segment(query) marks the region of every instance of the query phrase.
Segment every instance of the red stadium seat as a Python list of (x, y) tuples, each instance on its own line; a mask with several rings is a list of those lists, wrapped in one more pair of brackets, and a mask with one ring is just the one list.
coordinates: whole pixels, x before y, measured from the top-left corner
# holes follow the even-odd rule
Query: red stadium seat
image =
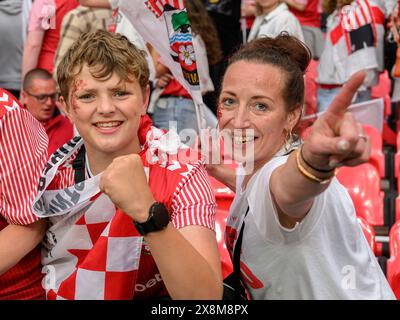
[[(397, 178), (397, 190), (400, 190), (400, 173), (399, 175), (400, 169), (400, 133), (398, 133), (397, 136), (397, 144), (396, 142), (397, 147), (396, 149), (397, 151), (395, 155), (394, 173), (396, 178)], [(395, 221), (400, 221), (400, 196), (396, 198), (395, 205)]]
[(395, 220), (393, 220), (397, 222), (400, 221), (400, 196), (398, 196), (395, 201)]
[(395, 165), (394, 172), (395, 176), (397, 179), (397, 183), (398, 189), (396, 190), (400, 190), (399, 188), (400, 186), (399, 176), (400, 166), (400, 133), (398, 133), (397, 136), (396, 149), (397, 151), (395, 155)]
[(390, 285), (398, 300), (400, 300), (400, 221), (399, 221), (393, 225), (390, 232), (389, 237), (390, 257), (387, 261), (387, 278)]
[(365, 163), (356, 167), (343, 167), (339, 169), (337, 176), (338, 180), (343, 184), (349, 193), (353, 201), (356, 211), (357, 216), (364, 219), (373, 226), (384, 226), (384, 194), (380, 189), (380, 178), (378, 173), (374, 166), (369, 163)]
[(363, 231), (365, 237), (367, 241), (375, 255), (377, 255), (376, 238), (375, 230), (373, 228), (366, 220), (360, 217), (358, 217), (358, 220)]
[(235, 193), (230, 189), (214, 178), (213, 177), (209, 177), (212, 186), (214, 191), (218, 207), (218, 209), (229, 210), (232, 201), (235, 195)]
[(383, 142), (381, 133), (374, 127), (370, 126), (371, 125), (364, 124), (363, 127), (365, 133), (370, 137), (371, 145), (371, 155), (369, 161), (369, 163), (373, 164), (377, 169), (379, 173), (381, 178), (385, 177), (385, 157), (382, 150), (383, 150)]
[(386, 70), (380, 74), (379, 78), (379, 82), (377, 86), (372, 87), (371, 92), (371, 98), (373, 99), (382, 98), (384, 99), (385, 111), (385, 116), (389, 116), (391, 113), (391, 101), (390, 97), (391, 83), (387, 70)]
[(309, 65), (305, 75), (305, 110), (304, 115), (309, 115), (317, 113), (317, 89), (318, 87), (316, 82), (317, 76), (317, 71), (318, 61), (312, 60)]

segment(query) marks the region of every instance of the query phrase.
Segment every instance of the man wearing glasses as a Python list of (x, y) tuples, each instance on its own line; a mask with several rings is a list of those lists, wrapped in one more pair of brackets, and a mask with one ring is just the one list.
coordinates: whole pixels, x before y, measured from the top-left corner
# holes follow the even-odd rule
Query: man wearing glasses
[(48, 150), (48, 154), (50, 155), (56, 150), (73, 137), (73, 126), (69, 120), (65, 116), (61, 114), (57, 106), (58, 100), (58, 94), (56, 88), (56, 83), (52, 76), (47, 70), (41, 69), (33, 69), (26, 74), (24, 78), (23, 85), (22, 95), (24, 106), (44, 127), (48, 136), (49, 141)]

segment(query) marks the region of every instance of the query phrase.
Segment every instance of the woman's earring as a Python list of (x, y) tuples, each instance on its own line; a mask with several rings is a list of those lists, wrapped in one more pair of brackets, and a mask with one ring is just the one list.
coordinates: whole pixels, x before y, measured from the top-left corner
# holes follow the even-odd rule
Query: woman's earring
[(292, 129), (291, 127), (289, 131), (286, 131), (286, 134), (284, 148), (287, 153), (290, 149), (292, 145), (293, 141), (293, 136)]

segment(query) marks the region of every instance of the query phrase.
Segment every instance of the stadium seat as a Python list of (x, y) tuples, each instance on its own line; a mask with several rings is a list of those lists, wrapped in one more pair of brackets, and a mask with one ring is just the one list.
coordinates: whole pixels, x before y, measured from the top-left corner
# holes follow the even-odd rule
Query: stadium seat
[(373, 228), (366, 220), (360, 217), (357, 218), (359, 222), (365, 237), (367, 241), (375, 255), (377, 255), (376, 238), (375, 230)]
[(391, 113), (391, 100), (390, 96), (391, 86), (391, 81), (389, 77), (388, 72), (386, 69), (385, 71), (381, 73), (379, 77), (379, 81), (378, 85), (371, 88), (371, 97), (372, 99), (383, 98), (385, 107), (384, 109), (385, 111), (385, 116), (389, 116)]
[(227, 187), (213, 177), (209, 176), (210, 181), (216, 198), (218, 209), (229, 210), (232, 201), (235, 195), (235, 193)]
[(370, 137), (371, 145), (371, 155), (369, 161), (372, 165), (373, 164), (378, 171), (381, 178), (385, 177), (385, 157), (382, 150), (383, 150), (383, 142), (381, 133), (374, 127), (370, 126), (371, 125), (364, 124), (363, 127), (365, 133)]
[[(374, 166), (378, 172), (381, 178), (385, 177), (385, 157), (383, 153), (383, 145), (382, 136), (376, 128), (364, 123), (363, 128), (366, 134), (370, 137), (371, 143), (371, 154), (370, 158), (368, 162)], [(312, 125), (303, 130), (301, 134), (302, 139), (306, 139), (312, 130)]]
[(400, 300), (400, 221), (399, 221), (393, 225), (390, 232), (389, 237), (390, 257), (387, 261), (387, 278), (390, 285), (398, 300)]
[(400, 196), (398, 196), (395, 201), (395, 222), (399, 222), (400, 220)]
[(396, 147), (395, 162), (394, 172), (396, 179), (397, 177), (397, 190), (400, 190), (400, 183), (399, 179), (400, 175), (399, 176), (400, 166), (400, 131), (397, 135), (396, 143)]
[(353, 201), (356, 211), (357, 216), (363, 218), (372, 226), (384, 226), (384, 212), (383, 208), (384, 204), (384, 194), (380, 189), (380, 179), (379, 174), (375, 167), (369, 163), (365, 163), (355, 167), (342, 167), (338, 170), (337, 177), (339, 181), (343, 184), (349, 193)]
[(317, 89), (318, 87), (316, 82), (317, 76), (317, 71), (318, 61), (312, 60), (309, 65), (305, 75), (305, 106), (304, 115), (309, 115), (318, 113), (317, 112)]
[[(397, 151), (395, 155), (394, 174), (397, 180), (397, 189), (399, 192), (400, 188), (400, 173), (399, 175), (400, 169), (400, 133), (398, 133), (397, 136), (397, 144), (396, 142), (397, 147), (396, 149)], [(400, 221), (400, 196), (396, 198), (395, 205), (395, 221)]]

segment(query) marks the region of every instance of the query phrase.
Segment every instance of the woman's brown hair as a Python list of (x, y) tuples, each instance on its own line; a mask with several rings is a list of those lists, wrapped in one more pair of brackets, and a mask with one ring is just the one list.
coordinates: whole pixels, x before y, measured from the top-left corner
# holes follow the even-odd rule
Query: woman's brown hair
[[(228, 67), (235, 62), (244, 61), (252, 62), (260, 64), (266, 64), (274, 66), (280, 69), (284, 75), (284, 85), (282, 91), (282, 96), (285, 102), (287, 112), (290, 113), (298, 109), (303, 107), (304, 101), (304, 76), (307, 68), (311, 60), (312, 56), (310, 49), (302, 42), (295, 37), (290, 35), (286, 32), (283, 32), (274, 38), (263, 37), (253, 40), (243, 46), (231, 56), (228, 63)], [(299, 127), (300, 119), (295, 126), (293, 132), (296, 133), (302, 128)]]
[(263, 64), (268, 64), (279, 68), (285, 73), (285, 85), (282, 93), (288, 113), (302, 106), (304, 102), (304, 74), (311, 60), (312, 56), (310, 51), (306, 45), (295, 37), (290, 35), (286, 32), (283, 32), (274, 38), (262, 37), (251, 41), (242, 47), (230, 57), (228, 66), (236, 62), (243, 60)]

